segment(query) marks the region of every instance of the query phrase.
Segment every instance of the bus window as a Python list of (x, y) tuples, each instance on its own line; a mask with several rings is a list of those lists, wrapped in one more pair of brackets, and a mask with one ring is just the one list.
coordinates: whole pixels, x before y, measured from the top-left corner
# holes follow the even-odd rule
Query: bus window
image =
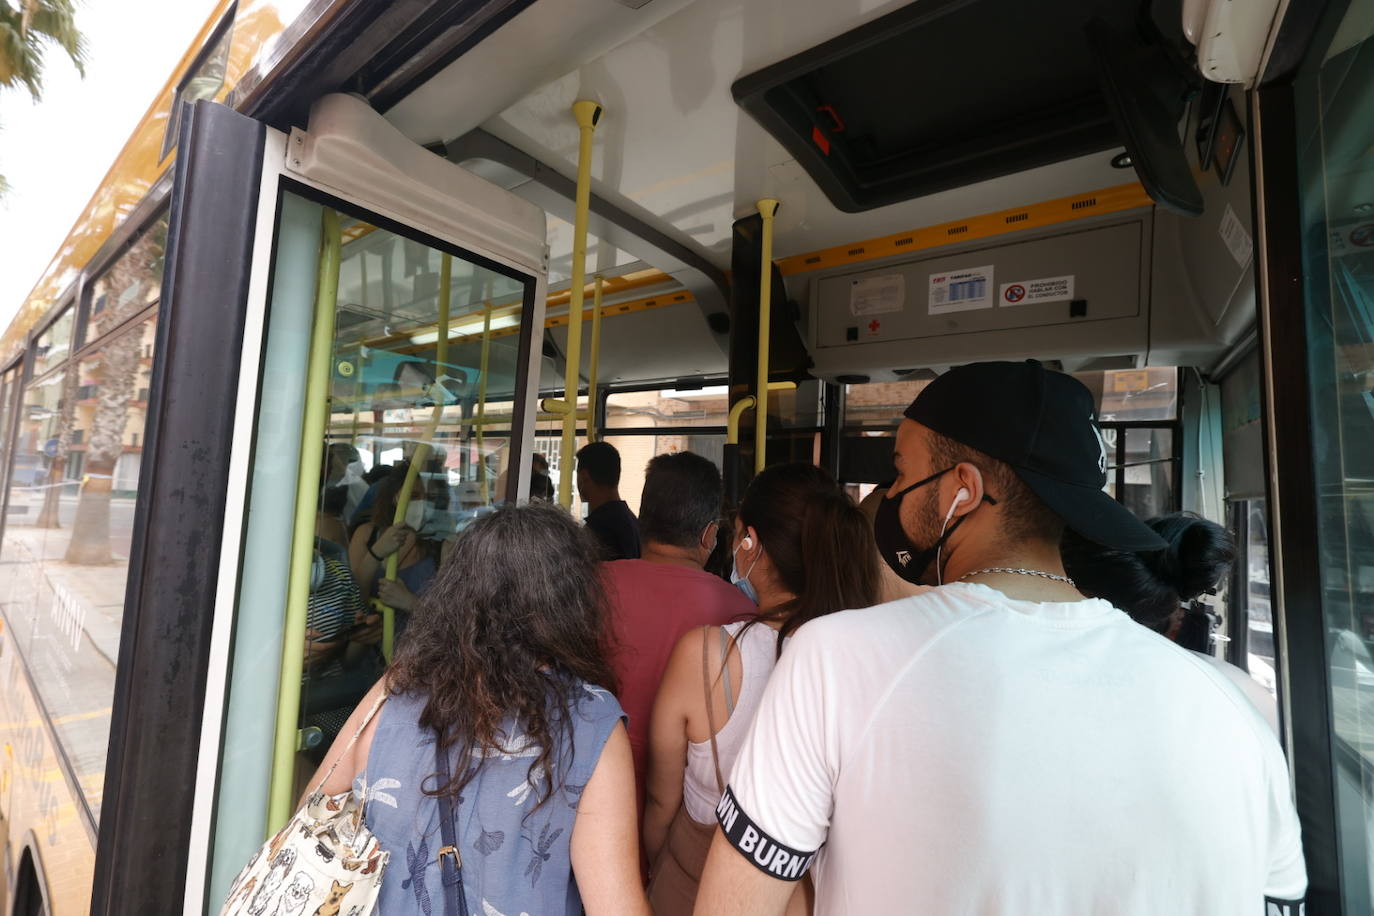
[(611, 392), (606, 399), (606, 427), (602, 438), (620, 451), (622, 467), (620, 493), (633, 512), (638, 515), (647, 462), (657, 455), (688, 450), (706, 457), (721, 468), (724, 460), (725, 430), (729, 404), (728, 392), (723, 384), (686, 390), (668, 389)]
[[(0, 375), (0, 485), (5, 479), (11, 452), (10, 448), (12, 425), (16, 409), (15, 401), (18, 395), (18, 382), (20, 370), (17, 366)], [(3, 493), (0, 493), (0, 506), (3, 506)], [(4, 524), (0, 522), (0, 528)]]
[(71, 350), (75, 318), (75, 308), (68, 307), (49, 327), (40, 334), (34, 343), (32, 375), (36, 377), (41, 375), (65, 361)]
[[(1374, 232), (1368, 213), (1368, 182), (1374, 170), (1367, 152), (1374, 143), (1374, 114), (1366, 103), (1374, 76), (1374, 1), (1356, 0), (1345, 9), (1334, 7), (1329, 15), (1343, 18), (1325, 51), (1313, 48), (1315, 63), (1292, 85), (1296, 130), (1269, 142), (1292, 143), (1298, 169), (1294, 179), (1300, 203), (1306, 378), (1282, 379), (1284, 385), (1307, 386), (1313, 468), (1314, 538), (1319, 549), (1317, 568), (1302, 572), (1319, 580), (1325, 652), (1305, 659), (1326, 666), (1325, 677), (1331, 708), (1331, 782), (1336, 797), (1333, 815), (1340, 838), (1339, 861), (1321, 863), (1340, 872), (1339, 890), (1344, 912), (1369, 912), (1374, 904), (1374, 454), (1368, 446), (1374, 439)], [(1294, 720), (1305, 710), (1294, 708)]]
[(71, 311), (46, 331), (34, 354), (35, 366), (55, 367), (25, 386), (21, 399), (3, 547), (0, 553), (16, 583), (3, 610), (35, 686), (39, 703), (55, 732), (75, 803), (91, 825), (99, 820), (115, 676), (156, 330), (155, 304), (161, 275), (166, 222), (158, 220), (96, 280), (93, 295), (104, 306), (91, 322), (92, 345), (81, 350), (75, 362), (62, 362), (71, 340)]
[[(1074, 373), (1096, 396), (1108, 468), (1107, 491), (1143, 519), (1176, 511), (1179, 501), (1177, 478), (1178, 369), (1170, 367), (1153, 367), (1139, 370), (1116, 370)], [(891, 440), (906, 408), (929, 380), (911, 380), (845, 385), (840, 477), (855, 495), (865, 495), (872, 490), (865, 485), (883, 483), (891, 478)]]

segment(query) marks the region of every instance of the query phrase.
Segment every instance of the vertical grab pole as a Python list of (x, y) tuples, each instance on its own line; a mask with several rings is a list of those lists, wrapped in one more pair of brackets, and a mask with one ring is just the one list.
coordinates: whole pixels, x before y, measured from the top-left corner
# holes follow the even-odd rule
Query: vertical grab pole
[(756, 205), (763, 220), (761, 242), (761, 273), (760, 284), (756, 397), (755, 434), (755, 473), (761, 472), (765, 465), (765, 458), (768, 406), (769, 350), (771, 323), (771, 276), (774, 218), (779, 207), (779, 200), (767, 198), (758, 201)]
[[(414, 451), (401, 491), (398, 492), (392, 526), (404, 524), (410, 500), (412, 488), (429, 456), (432, 441), (435, 437), (442, 418), (444, 407), (444, 389), (436, 383), (437, 393), (431, 392), (435, 399), (432, 416), (426, 432)], [(436, 381), (446, 373), (450, 326), (451, 279), (451, 255), (444, 252), (441, 256), (441, 271), (438, 300), (438, 321), (439, 335), (437, 340), (433, 374)], [(393, 658), (395, 635), (395, 610), (379, 601), (373, 603), (383, 617), (382, 653), (388, 663)], [(384, 578), (394, 581), (398, 574), (400, 555), (399, 551), (387, 556)]]
[(483, 323), (478, 397), (475, 434), (478, 457), (477, 477), (484, 506), (490, 503), (489, 485), (485, 460), (485, 415), (490, 349), (491, 317), (491, 302), (484, 303), (483, 312), (484, 316)]
[(594, 101), (580, 100), (573, 103), (572, 110), (579, 129), (579, 152), (576, 190), (567, 351), (565, 358), (565, 399), (567, 410), (563, 415), (559, 478), (559, 504), (570, 510), (572, 503), (573, 467), (575, 449), (581, 342), (584, 296), (589, 204), (594, 131), (603, 109)]
[(328, 411), (329, 383), (342, 243), (338, 212), (325, 208), (322, 220), (322, 241), (318, 267), (316, 297), (307, 367), (305, 399), (285, 614), (276, 723), (269, 794), (268, 827), (269, 836), (287, 821), (293, 810), (295, 755), (298, 749), (301, 690), (311, 571), (313, 564), (316, 514)]
[(587, 410), (587, 438), (589, 442), (597, 441), (596, 413), (599, 360), (601, 336), (603, 277), (599, 272), (594, 278), (593, 310), (589, 370), (588, 374), (589, 402)]

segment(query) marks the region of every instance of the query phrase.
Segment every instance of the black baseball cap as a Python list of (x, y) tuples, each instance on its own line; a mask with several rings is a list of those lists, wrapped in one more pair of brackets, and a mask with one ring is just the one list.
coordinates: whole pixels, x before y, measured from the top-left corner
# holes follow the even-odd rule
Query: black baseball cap
[(1096, 422), (1094, 398), (1086, 386), (1068, 374), (1049, 370), (1033, 359), (1022, 362), (983, 362), (954, 367), (930, 383), (904, 412), (906, 417), (948, 438), (1008, 464), (1023, 482), (1070, 528), (1087, 539), (1108, 547), (1133, 551), (1163, 550), (1167, 545), (1162, 538), (1103, 490), (1107, 477), (1107, 451)]

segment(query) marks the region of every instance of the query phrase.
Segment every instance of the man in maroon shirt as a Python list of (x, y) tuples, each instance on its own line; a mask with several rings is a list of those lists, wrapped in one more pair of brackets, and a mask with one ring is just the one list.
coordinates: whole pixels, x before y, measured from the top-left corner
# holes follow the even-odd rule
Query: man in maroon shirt
[(629, 730), (641, 816), (646, 782), (647, 749), (650, 714), (669, 657), (678, 640), (689, 630), (706, 625), (719, 625), (755, 612), (755, 605), (732, 585), (702, 569), (715, 547), (723, 493), (721, 474), (711, 461), (690, 451), (656, 456), (648, 464), (640, 508), (641, 558), (608, 562), (601, 565), (611, 605), (611, 619), (615, 642), (613, 666), (620, 683), (620, 702), (629, 719)]

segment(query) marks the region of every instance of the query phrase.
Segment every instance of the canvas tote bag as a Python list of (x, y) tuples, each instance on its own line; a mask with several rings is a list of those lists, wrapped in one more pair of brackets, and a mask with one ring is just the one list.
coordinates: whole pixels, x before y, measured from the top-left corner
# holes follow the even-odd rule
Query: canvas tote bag
[[(334, 795), (324, 795), (322, 789), (337, 766), (337, 760), (306, 803), (278, 833), (259, 849), (233, 882), (220, 916), (300, 916), (374, 913), (389, 855), (363, 823), (364, 800), (352, 790)], [(348, 743), (350, 750), (387, 698), (382, 694)]]

